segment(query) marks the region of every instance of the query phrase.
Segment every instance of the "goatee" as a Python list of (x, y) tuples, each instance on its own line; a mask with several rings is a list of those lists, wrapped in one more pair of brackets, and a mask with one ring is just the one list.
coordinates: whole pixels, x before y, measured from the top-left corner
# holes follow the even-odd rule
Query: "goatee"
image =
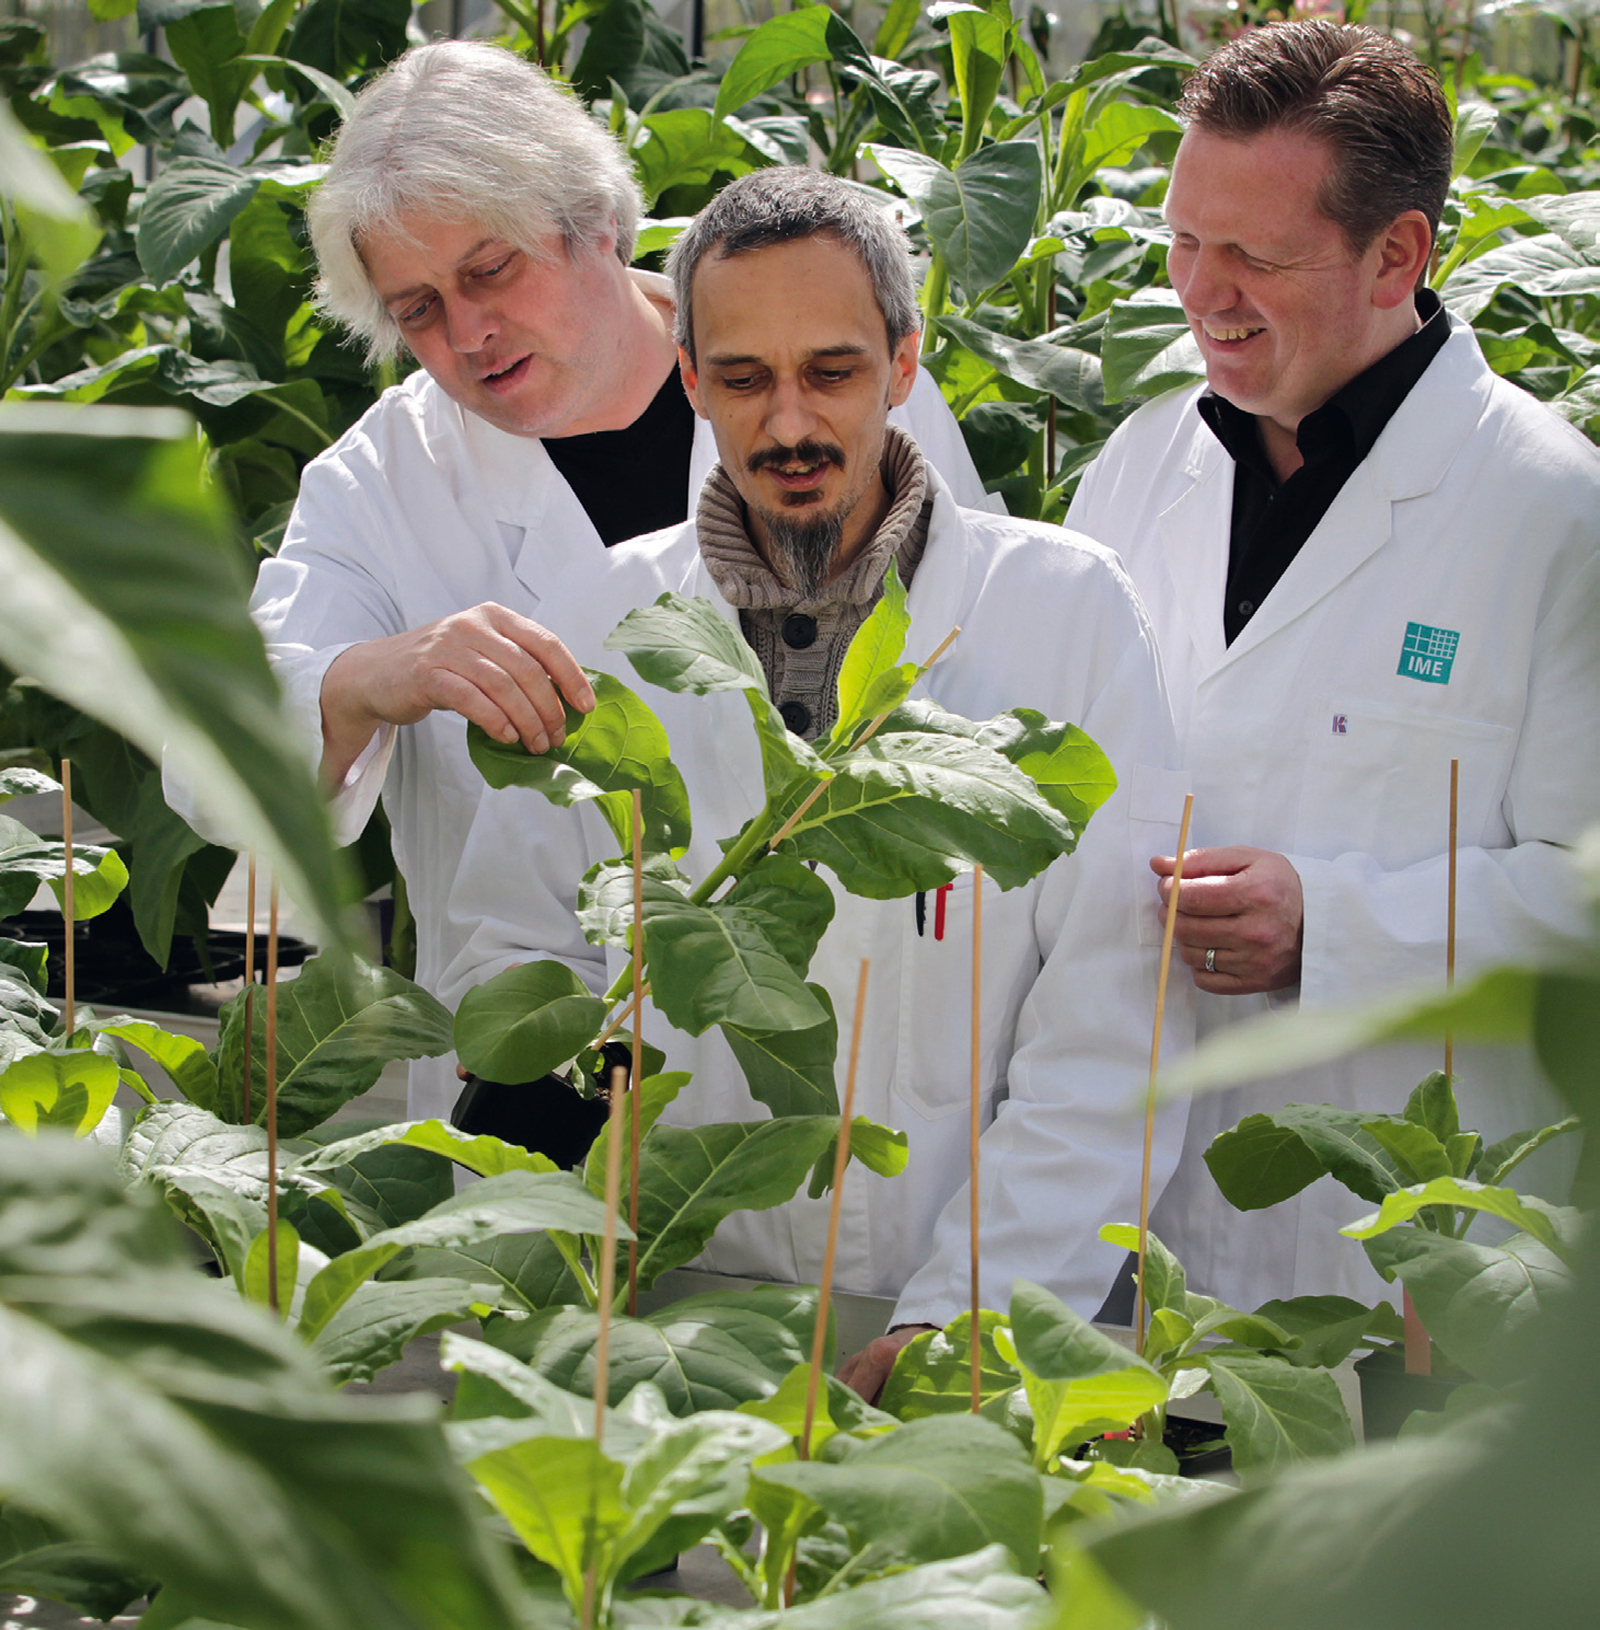
[(801, 601), (813, 599), (827, 582), (842, 541), (844, 516), (836, 511), (812, 514), (802, 511), (762, 512), (768, 535), (768, 546), (772, 560)]

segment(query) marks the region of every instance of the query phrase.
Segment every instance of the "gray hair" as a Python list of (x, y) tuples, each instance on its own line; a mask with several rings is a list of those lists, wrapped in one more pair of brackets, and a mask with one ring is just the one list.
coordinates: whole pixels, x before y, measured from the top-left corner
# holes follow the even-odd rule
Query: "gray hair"
[(409, 49), (363, 90), (328, 153), (329, 173), (309, 200), (308, 222), (319, 269), (315, 298), (320, 312), (346, 325), (366, 342), (369, 362), (390, 358), (400, 346), (400, 332), (371, 286), (359, 252), (363, 237), (399, 231), (403, 216), (469, 221), (535, 257), (548, 258), (548, 239), (558, 232), (570, 253), (593, 248), (615, 231), (617, 258), (630, 265), (642, 201), (630, 165), (610, 134), (540, 70), (510, 50), (478, 42), (447, 40)]
[(867, 189), (832, 176), (800, 167), (775, 167), (752, 172), (732, 182), (704, 208), (673, 246), (666, 266), (676, 294), (676, 341), (693, 365), (695, 358), (691, 297), (694, 274), (708, 252), (724, 258), (814, 236), (829, 236), (855, 252), (867, 272), (886, 327), (890, 351), (922, 325), (910, 265), (911, 247), (905, 232), (891, 221)]

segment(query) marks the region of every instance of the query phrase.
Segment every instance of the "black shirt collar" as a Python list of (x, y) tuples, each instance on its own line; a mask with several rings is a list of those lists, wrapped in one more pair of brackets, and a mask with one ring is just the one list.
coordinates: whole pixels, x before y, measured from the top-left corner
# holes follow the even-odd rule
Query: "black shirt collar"
[[(1415, 333), (1350, 381), (1300, 423), (1296, 436), (1302, 459), (1308, 466), (1335, 457), (1357, 465), (1368, 455), (1391, 418), (1449, 337), (1449, 322), (1437, 293), (1422, 287), (1415, 293), (1415, 306), (1423, 324)], [(1260, 441), (1256, 418), (1208, 389), (1196, 404), (1200, 415), (1236, 463), (1243, 464), (1275, 480)]]

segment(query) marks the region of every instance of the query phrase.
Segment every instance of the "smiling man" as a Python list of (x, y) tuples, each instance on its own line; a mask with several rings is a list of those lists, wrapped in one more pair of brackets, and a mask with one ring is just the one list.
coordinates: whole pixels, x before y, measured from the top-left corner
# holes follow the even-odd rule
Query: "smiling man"
[[(1471, 331), (1423, 285), (1453, 170), (1453, 117), (1436, 80), (1405, 47), (1374, 31), (1315, 20), (1250, 30), (1200, 66), (1179, 102), (1186, 121), (1166, 200), (1170, 272), (1208, 381), (1148, 403), (1117, 431), (1080, 486), (1069, 522), (1120, 551), (1156, 622), (1197, 803), (1175, 939), (1201, 993), (1202, 1034), (1285, 1000), (1320, 1007), (1441, 980), (1445, 971), (1450, 765), (1460, 759), (1459, 953), (1466, 970), (1539, 950), (1585, 926), (1561, 851), (1600, 810), (1599, 454), (1575, 430), (1490, 370)], [(1248, 1307), (1271, 1296), (1340, 1291), (1369, 1299), (1382, 1288), (1359, 1250), (1334, 1232), (1350, 1219), (1348, 1195), (1328, 1182), (1285, 1206), (1248, 1218), (1225, 1207), (1200, 1159), (1211, 1137), (1251, 1111), (1303, 1100), (1394, 1112), (1437, 1057), (1413, 1047), (1196, 1103), (1183, 1160), (1156, 1222), (1200, 1289)], [(1545, 1119), (1527, 1069), (1462, 1051), (1463, 1122), (1496, 1137)], [(1165, 896), (1174, 863), (1153, 859)]]
[[(893, 567), (908, 588), (908, 656), (925, 660), (957, 624), (960, 636), (912, 693), (976, 720), (1022, 705), (1082, 725), (1108, 753), (1120, 782), (1075, 853), (1023, 887), (983, 890), (983, 1290), (985, 1306), (1006, 1308), (1016, 1276), (1044, 1283), (1092, 1316), (1109, 1290), (1123, 1254), (1098, 1240), (1101, 1224), (1137, 1216), (1142, 1123), (1136, 1107), (1147, 1064), (1159, 934), (1141, 860), (1152, 839), (1170, 841), (1183, 798), (1153, 640), (1136, 596), (1110, 553), (1058, 528), (964, 509), (890, 412), (916, 388), (918, 317), (905, 237), (859, 187), (806, 170), (767, 170), (737, 180), (699, 216), (672, 253), (681, 367), (690, 398), (713, 432), (719, 457), (691, 521), (612, 551), (603, 592), (581, 566), (553, 588), (546, 608), (583, 661), (615, 668), (602, 642), (626, 611), (670, 590), (719, 602), (753, 648), (790, 730), (810, 740), (832, 728), (842, 658)], [(847, 1025), (863, 956), (872, 966), (857, 1096), (860, 1113), (907, 1132), (909, 1167), (893, 1181), (851, 1169), (836, 1276), (842, 1289), (898, 1298), (897, 1328), (847, 1364), (846, 1378), (871, 1397), (916, 1327), (949, 1321), (966, 1305), (973, 889), (970, 873), (926, 916), (912, 900), (874, 901), (843, 893), (809, 970)], [(512, 963), (558, 956), (602, 989), (612, 973), (572, 916), (580, 878), (616, 846), (591, 805), (560, 810), (535, 793), (512, 788), (484, 799), (449, 905), (471, 941), (445, 985), (449, 1000)], [(703, 877), (722, 857), (714, 838), (737, 831), (764, 799), (762, 764), (741, 692), (686, 697), (651, 689), (696, 813), (685, 871)], [(701, 1265), (725, 1273), (814, 1283), (822, 1258), (829, 1202), (799, 1197), (769, 1210), (737, 1212), (720, 1227)], [(687, 1038), (650, 1012), (645, 1033), (694, 1078), (667, 1116), (684, 1124), (765, 1119), (722, 1035)], [(1158, 1191), (1181, 1137), (1182, 1112), (1161, 1121), (1153, 1161)], [(1168, 1014), (1170, 1042), (1186, 1038), (1191, 1010), (1182, 996)]]
[[(572, 560), (686, 517), (715, 454), (678, 381), (672, 292), (665, 278), (631, 268), (642, 202), (628, 156), (579, 101), (514, 52), (478, 42), (444, 41), (408, 50), (360, 93), (307, 210), (323, 314), (352, 332), (375, 364), (407, 355), (420, 365), (307, 469), (279, 553), (262, 567), (252, 607), (309, 746), (319, 755), (345, 841), (358, 837), (381, 793), (417, 925), (417, 979), (431, 990), (461, 943), (443, 910), (482, 782), (466, 755), (464, 719), (537, 752), (563, 735), (562, 693), (579, 709), (593, 705), (588, 685), (540, 609), (549, 582)], [(983, 488), (948, 407), (929, 380), (895, 414), (966, 502), (984, 504)], [(449, 1059), (411, 1066), (412, 1115), (447, 1115), (460, 1087)], [(474, 1130), (501, 1130), (480, 1115)]]

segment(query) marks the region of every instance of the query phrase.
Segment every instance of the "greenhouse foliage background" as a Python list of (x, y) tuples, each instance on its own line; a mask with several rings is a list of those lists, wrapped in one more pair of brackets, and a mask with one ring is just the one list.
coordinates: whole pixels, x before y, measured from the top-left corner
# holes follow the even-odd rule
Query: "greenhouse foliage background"
[[(1275, 14), (1249, 7), (1011, 13), (1007, 6), (708, 8), (705, 66), (686, 54), (685, 25), (633, 0), (469, 8), (385, 0), (95, 0), (93, 20), (16, 1), (0, 23), (0, 82), (14, 117), (86, 206), (64, 221), (3, 182), (0, 387), (9, 402), (183, 408), (201, 434), (119, 418), (76, 445), (13, 416), (0, 437), (0, 517), (20, 530), (57, 506), (65, 612), (155, 634), (128, 646), (173, 711), (214, 741), (285, 850), (314, 857), (324, 842), (282, 739), (241, 729), (265, 673), (246, 655), (214, 679), (221, 699), (208, 717), (191, 670), (158, 650), (238, 625), (164, 622), (159, 581), (129, 606), (94, 597), (118, 529), (234, 595), (281, 535), (303, 463), (340, 436), (386, 384), (312, 317), (302, 211), (319, 149), (364, 79), (414, 38), (463, 28), (507, 40), (559, 69), (630, 147), (655, 221), (640, 242), (647, 262), (726, 179), (767, 163), (813, 161), (899, 196), (925, 258), (926, 361), (961, 420), (981, 472), (1014, 512), (1056, 520), (1097, 446), (1141, 400), (1194, 376), (1195, 356), (1166, 277), (1160, 203), (1178, 132), (1171, 105), (1186, 63), (1232, 29)], [(579, 1442), (579, 1411), (535, 1372), (462, 1342), (453, 1438), (418, 1411), (360, 1412), (329, 1390), (328, 1330), (375, 1365), (384, 1343), (299, 1308), (299, 1337), (277, 1333), (246, 1304), (266, 1300), (255, 1222), (262, 1187), (252, 1127), (187, 1169), (170, 1156), (175, 1130), (238, 1066), (238, 1035), (211, 1060), (171, 1047), (163, 1060), (188, 1101), (124, 1149), (124, 1173), (165, 1170), (163, 1207), (87, 1160), (6, 1145), (0, 1165), (0, 1285), (5, 1376), (0, 1494), (34, 1493), (0, 1506), (1, 1578), (105, 1613), (165, 1580), (145, 1622), (289, 1626), (566, 1624), (578, 1531), (518, 1477), (516, 1420)], [(1054, 1493), (1047, 1528), (1003, 1449), (977, 1435), (947, 1445), (835, 1399), (829, 1413), (862, 1476), (829, 1510), (856, 1513), (808, 1550), (793, 1624), (1131, 1627), (1150, 1609), (1173, 1625), (1579, 1623), (1596, 1598), (1598, 1257), (1561, 1236), (1574, 1293), (1537, 1317), (1506, 1385), (1456, 1432), (1336, 1457), (1195, 1509), (1148, 1504), (1163, 1480), (1103, 1470)], [(1440, 71), (1458, 107), (1458, 168), (1432, 281), (1502, 371), (1595, 437), (1600, 431), (1600, 243), (1594, 6), (1364, 7), (1364, 20), (1405, 33)], [(230, 856), (202, 845), (163, 806), (149, 753), (163, 730), (96, 708), (7, 624), (0, 656), (31, 674), (5, 690), (0, 740), (8, 765), (75, 759), (82, 801), (123, 840), (141, 938), (159, 960), (176, 934), (198, 932)], [(736, 1552), (741, 1497), (797, 1554), (805, 1480), (746, 1482), (750, 1462), (793, 1434), (781, 1389), (761, 1421), (701, 1410), (674, 1424), (637, 1400), (608, 1426), (617, 1489), (608, 1565), (620, 1580), (660, 1550), (716, 1530)], [(460, 1254), (498, 1225), (593, 1231), (592, 1195), (506, 1186), (466, 1219), (448, 1200), (439, 1138), (404, 1152), (434, 1166), (400, 1181), (382, 1144), (319, 1162), (315, 1127), (299, 1150), (301, 1223), (329, 1248), (325, 1305), (429, 1251)], [(1503, 1033), (1532, 1041), (1576, 1113), (1594, 1112), (1600, 993), (1588, 975), (1522, 975)], [(891, 1482), (960, 1462), (997, 1515), (970, 1558), (909, 1522)], [(1036, 1416), (1051, 1385), (1052, 1310), (1012, 1306), (1017, 1366)], [(776, 1623), (771, 1577), (751, 1579), (768, 1610), (717, 1616), (683, 1603), (612, 1602), (615, 1623)], [(189, 1271), (161, 1213), (169, 1207), (210, 1241), (245, 1297), (228, 1301)], [(514, 1571), (452, 1454), (548, 1566)], [(381, 982), (367, 996), (406, 1011), (419, 1049), (447, 1018)], [(765, 1308), (776, 1360), (794, 1349), (806, 1307)], [(1025, 1581), (1039, 1539), (1055, 1552), (1051, 1607)], [(45, 1034), (52, 1019), (8, 990), (8, 1027)], [(415, 1191), (359, 1211), (363, 1170)], [(333, 917), (334, 871), (311, 859), (304, 887)], [(363, 847), (367, 884), (383, 875), (382, 831)], [(311, 1202), (339, 1190), (349, 1238)], [(535, 1176), (476, 1154), (493, 1181)], [(569, 1477), (611, 1477), (580, 1456)]]

